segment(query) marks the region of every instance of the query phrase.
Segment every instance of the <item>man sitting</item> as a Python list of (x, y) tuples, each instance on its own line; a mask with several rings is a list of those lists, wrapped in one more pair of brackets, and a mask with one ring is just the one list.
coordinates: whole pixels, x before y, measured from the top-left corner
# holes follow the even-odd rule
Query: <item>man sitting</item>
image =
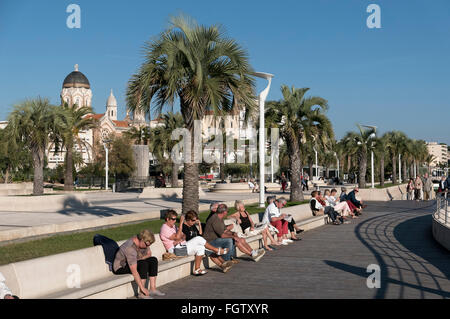
[(357, 209), (357, 215), (362, 215), (361, 210), (367, 206), (365, 205), (363, 205), (362, 201), (358, 201), (356, 198), (356, 194), (359, 192), (359, 188), (357, 187), (355, 187), (353, 191), (351, 191), (348, 195), (348, 199)]
[(228, 253), (222, 256), (224, 260), (229, 261), (234, 254), (236, 245), (239, 250), (248, 255), (256, 262), (260, 260), (265, 253), (264, 249), (256, 250), (252, 249), (244, 239), (239, 237), (238, 234), (231, 231), (232, 224), (227, 227), (224, 222), (224, 218), (228, 215), (228, 207), (224, 204), (220, 204), (217, 209), (216, 213), (207, 221), (204, 234), (204, 237), (208, 243), (215, 247), (228, 248)]
[(311, 194), (312, 199), (311, 197), (310, 206), (314, 216), (319, 215), (327, 214), (330, 218), (335, 226), (341, 224), (338, 220), (337, 218), (338, 214), (331, 206), (326, 206), (324, 207), (321, 203), (320, 204), (318, 191), (313, 191)]
[(293, 240), (287, 238), (287, 234), (289, 233), (289, 221), (284, 218), (288, 218), (288, 214), (282, 214), (280, 210), (282, 208), (286, 205), (287, 202), (285, 198), (281, 197), (281, 198), (275, 200), (266, 208), (265, 217), (270, 224), (277, 229), (278, 233), (277, 234), (278, 239), (278, 243), (282, 245), (286, 245), (293, 242)]

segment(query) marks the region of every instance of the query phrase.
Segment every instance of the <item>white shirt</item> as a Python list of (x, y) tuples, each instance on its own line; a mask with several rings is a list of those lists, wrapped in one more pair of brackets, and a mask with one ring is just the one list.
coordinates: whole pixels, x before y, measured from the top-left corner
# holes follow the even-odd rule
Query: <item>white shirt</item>
[(280, 209), (276, 206), (275, 202), (272, 202), (266, 209), (263, 220), (263, 222), (265, 222), (264, 218), (268, 219), (267, 220), (267, 223), (271, 221), (273, 217), (279, 217), (281, 214)]
[(333, 196), (325, 196), (326, 201), (325, 201), (327, 205), (328, 206), (332, 206), (333, 208), (336, 204), (336, 198)]
[(12, 295), (12, 293), (8, 287), (7, 287), (5, 282), (6, 280), (1, 272), (0, 273), (0, 299), (5, 299), (3, 298), (7, 295)]

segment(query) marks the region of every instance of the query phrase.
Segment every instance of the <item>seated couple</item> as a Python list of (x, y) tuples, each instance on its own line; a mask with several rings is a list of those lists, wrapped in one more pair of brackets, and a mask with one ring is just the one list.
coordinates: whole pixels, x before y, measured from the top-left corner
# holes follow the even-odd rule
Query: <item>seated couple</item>
[[(165, 216), (165, 222), (161, 227), (159, 236), (167, 252), (174, 254), (177, 256), (195, 256), (193, 275), (203, 275), (208, 273), (200, 268), (202, 260), (205, 254), (210, 255), (211, 259), (225, 272), (228, 271), (230, 264), (225, 264), (225, 262), (221, 257), (221, 256), (229, 253), (230, 249), (228, 248), (216, 247), (208, 243), (202, 236), (202, 229), (196, 212), (192, 211), (187, 212), (186, 216), (181, 215), (179, 225), (182, 227), (176, 227), (177, 213), (173, 210), (169, 210)], [(199, 228), (196, 227), (197, 224)]]
[(352, 209), (351, 210), (348, 203), (346, 200), (340, 201), (340, 199), (336, 198), (337, 192), (336, 188), (331, 190), (327, 189), (324, 192), (325, 198), (325, 202), (326, 206), (332, 206), (335, 211), (340, 212), (342, 216), (345, 220), (349, 215), (353, 218), (358, 218), (355, 214)]
[(319, 215), (327, 214), (330, 218), (332, 221), (334, 225), (339, 225), (344, 222), (342, 216), (340, 222), (338, 218), (340, 216), (338, 212), (331, 206), (327, 206), (325, 202), (321, 197), (319, 194), (319, 191), (313, 191), (311, 194), (312, 199), (311, 197), (310, 205), (312, 212), (314, 216)]
[(341, 202), (345, 201), (348, 203), (349, 207), (357, 216), (362, 214), (362, 210), (368, 206), (364, 204), (362, 200), (358, 200), (357, 201), (356, 196), (359, 192), (359, 188), (358, 187), (354, 187), (353, 191), (352, 191), (348, 194), (346, 193), (347, 189), (344, 187), (342, 187), (341, 190), (340, 200)]
[(238, 233), (238, 237), (244, 238), (248, 236), (254, 236), (260, 234), (263, 236), (264, 249), (268, 251), (272, 251), (274, 249), (268, 245), (268, 239), (270, 239), (272, 245), (279, 245), (277, 241), (273, 237), (270, 232), (267, 224), (261, 224), (255, 225), (255, 224), (249, 214), (246, 210), (243, 201), (239, 200), (235, 200), (235, 206), (236, 212), (229, 217), (235, 219), (236, 219), (237, 225), (239, 225), (243, 233)]
[[(296, 225), (295, 221), (291, 216), (284, 213), (281, 213), (281, 209), (287, 204), (287, 200), (283, 197), (278, 199), (274, 196), (269, 196), (267, 200), (269, 204), (266, 209), (261, 223), (269, 224), (274, 227), (277, 231), (278, 245), (286, 245), (289, 243), (300, 240), (296, 235), (297, 234), (303, 231)], [(288, 235), (290, 231), (291, 239), (287, 238), (287, 233)]]

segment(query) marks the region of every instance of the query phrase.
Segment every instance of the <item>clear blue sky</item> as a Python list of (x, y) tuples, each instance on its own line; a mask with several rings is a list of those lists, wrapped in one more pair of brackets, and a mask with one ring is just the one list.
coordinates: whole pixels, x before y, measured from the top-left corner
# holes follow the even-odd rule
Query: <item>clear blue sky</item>
[[(356, 130), (355, 123), (378, 125), (380, 133), (395, 129), (403, 131), (412, 138), (438, 141), (450, 144), (450, 95), (450, 0), (371, 0), (331, 0), (253, 1), (175, 0), (165, 1), (131, 0), (127, 1), (99, 0), (0, 0), (0, 119), (5, 120), (13, 105), (28, 97), (47, 96), (52, 103), (59, 104), (62, 81), (76, 63), (89, 80), (93, 91), (93, 106), (96, 113), (103, 113), (110, 88), (113, 88), (119, 104), (119, 119), (125, 116), (125, 93), (127, 82), (142, 62), (141, 48), (145, 41), (156, 35), (168, 26), (168, 17), (181, 12), (191, 16), (202, 24), (222, 24), (230, 37), (234, 38), (248, 50), (253, 67), (257, 70), (276, 74), (268, 99), (281, 99), (280, 86), (284, 84), (311, 88), (310, 93), (328, 99), (330, 107), (328, 114), (332, 121), (337, 137), (341, 138), (347, 130)], [(71, 2), (81, 6), (81, 29), (68, 29), (66, 8)], [(381, 5), (381, 29), (367, 29), (367, 6), (372, 3)], [(257, 88), (264, 87), (262, 81)]]

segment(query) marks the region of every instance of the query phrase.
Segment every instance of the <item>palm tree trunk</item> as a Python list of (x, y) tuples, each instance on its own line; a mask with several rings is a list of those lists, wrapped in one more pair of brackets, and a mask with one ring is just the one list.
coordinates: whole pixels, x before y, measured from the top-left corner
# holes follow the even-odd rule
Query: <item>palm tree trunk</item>
[(309, 166), (309, 179), (312, 183), (313, 181), (313, 164), (311, 160), (308, 164)]
[(193, 210), (198, 213), (199, 203), (199, 169), (198, 165), (194, 160), (194, 130), (192, 126), (190, 130), (192, 144), (191, 146), (191, 158), (189, 162), (184, 163), (183, 193), (182, 213), (184, 214), (188, 212), (189, 210)]
[(33, 195), (42, 195), (44, 192), (43, 183), (43, 179), (44, 157), (44, 150), (42, 149), (35, 149), (32, 151), (33, 163), (34, 170), (33, 189)]
[(365, 152), (361, 152), (359, 160), (359, 179), (358, 183), (360, 188), (365, 188), (366, 186), (366, 182), (367, 162), (367, 153)]
[(171, 186), (176, 188), (177, 186), (178, 188), (178, 175), (179, 165), (174, 162), (173, 161), (172, 168), (172, 177)]
[(392, 176), (392, 180), (393, 184), (397, 184), (397, 172), (396, 157), (394, 154), (392, 157), (392, 165), (393, 169)]
[(73, 149), (72, 145), (67, 145), (66, 150), (67, 148), (66, 157), (66, 167), (64, 185), (64, 190), (67, 191), (73, 191)]
[(385, 163), (384, 154), (381, 154), (380, 159), (380, 186), (383, 187), (384, 187), (384, 172), (385, 174), (384, 169)]
[(407, 179), (406, 173), (407, 171), (407, 163), (405, 160), (402, 165), (402, 173), (403, 177), (402, 180), (404, 183)]
[(304, 199), (301, 183), (300, 177), (301, 173), (301, 163), (300, 150), (298, 144), (294, 143), (291, 156), (289, 156), (290, 174), (291, 185), (290, 190), (290, 201), (303, 201)]

